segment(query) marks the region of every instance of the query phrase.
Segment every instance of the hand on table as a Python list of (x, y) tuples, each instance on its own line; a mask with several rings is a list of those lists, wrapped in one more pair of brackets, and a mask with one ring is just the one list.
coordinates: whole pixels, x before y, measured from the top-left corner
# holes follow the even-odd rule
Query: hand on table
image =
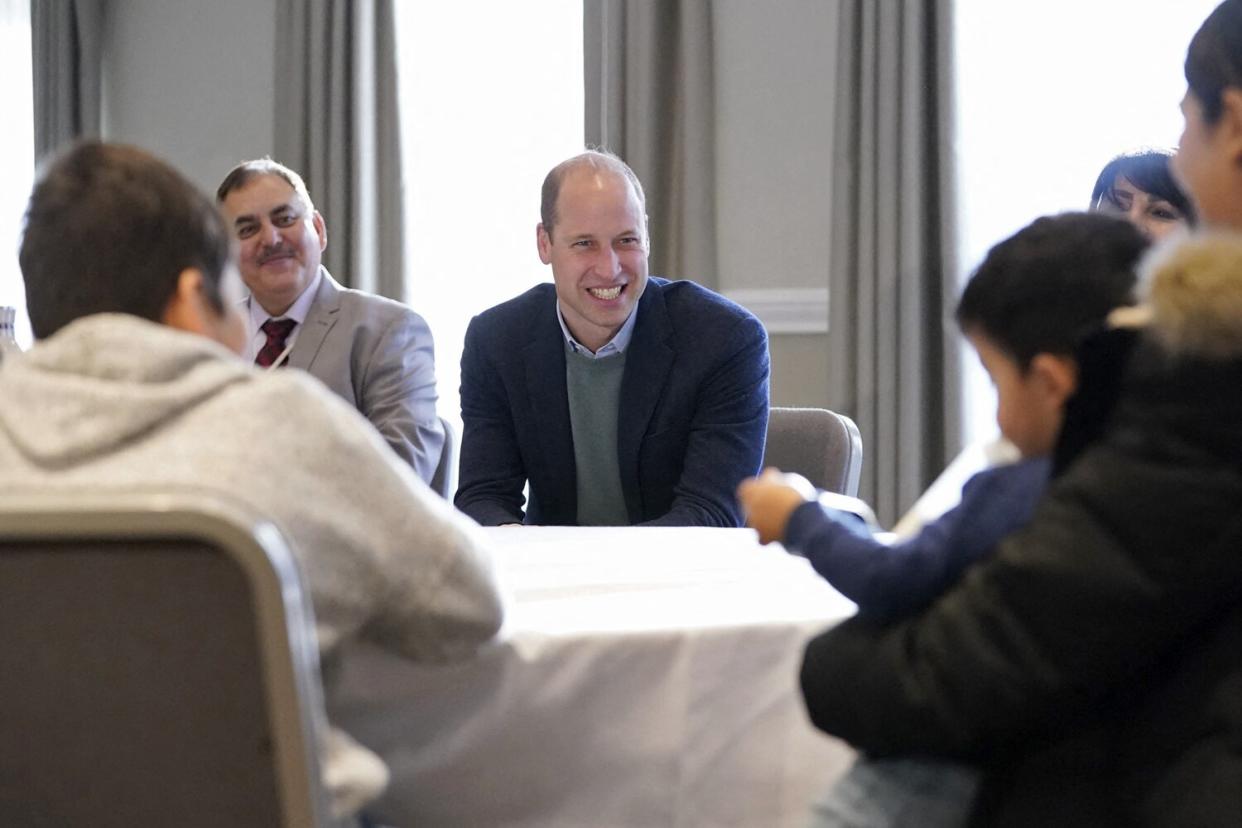
[(738, 487), (737, 496), (747, 520), (747, 525), (757, 530), (761, 543), (783, 541), (787, 524), (792, 513), (799, 505), (816, 498), (817, 492), (807, 479), (800, 475), (783, 473), (774, 468), (768, 468), (759, 476), (746, 479)]

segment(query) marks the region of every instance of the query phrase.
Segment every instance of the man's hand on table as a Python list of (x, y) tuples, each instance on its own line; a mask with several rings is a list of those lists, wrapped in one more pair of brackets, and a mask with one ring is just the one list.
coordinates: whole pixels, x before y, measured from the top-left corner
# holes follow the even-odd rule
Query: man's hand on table
[(746, 479), (738, 487), (737, 496), (746, 517), (747, 525), (757, 530), (761, 543), (779, 542), (784, 539), (786, 526), (794, 510), (804, 503), (816, 499), (817, 493), (813, 485), (801, 475), (783, 473), (774, 468), (768, 468), (759, 476)]

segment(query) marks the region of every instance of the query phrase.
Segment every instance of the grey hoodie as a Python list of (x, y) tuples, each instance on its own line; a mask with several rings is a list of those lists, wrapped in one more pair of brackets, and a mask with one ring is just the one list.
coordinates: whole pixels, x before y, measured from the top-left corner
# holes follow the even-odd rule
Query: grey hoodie
[(209, 340), (126, 315), (100, 314), (76, 321), (25, 354), (0, 363), (0, 491), (135, 489), (201, 490), (241, 500), (277, 524), (300, 561), (311, 595), (321, 651), (329, 654), (342, 640), (361, 635), (419, 661), (436, 661), (467, 657), (499, 630), (502, 610), (489, 559), (475, 525), (438, 497), (391, 454), (379, 435), (360, 415), (311, 378), (295, 371), (259, 372)]

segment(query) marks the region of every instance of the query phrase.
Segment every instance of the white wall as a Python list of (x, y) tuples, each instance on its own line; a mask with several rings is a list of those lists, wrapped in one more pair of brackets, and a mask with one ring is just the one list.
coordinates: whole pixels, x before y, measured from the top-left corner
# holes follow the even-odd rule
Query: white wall
[(803, 323), (801, 333), (781, 333), (770, 323), (773, 364), (772, 400), (775, 405), (827, 405), (827, 298), (831, 186), (832, 121), (838, 3), (821, 0), (782, 0), (768, 4), (744, 0), (718, 0), (714, 3), (717, 140), (717, 215), (719, 287), (769, 322), (768, 307), (774, 314), (804, 316), (823, 322), (819, 330), (805, 331), (821, 325), (819, 321)]
[(236, 162), (272, 153), (274, 139), (274, 68), (275, 0), (213, 0), (198, 2), (175, 0), (110, 0), (104, 47), (103, 98), (103, 134), (106, 139), (134, 144), (155, 152), (178, 168), (210, 194)]

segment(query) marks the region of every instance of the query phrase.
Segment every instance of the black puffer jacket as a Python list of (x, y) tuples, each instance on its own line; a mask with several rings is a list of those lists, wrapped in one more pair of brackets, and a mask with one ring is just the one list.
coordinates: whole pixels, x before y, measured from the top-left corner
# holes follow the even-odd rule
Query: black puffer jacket
[(959, 584), (919, 617), (886, 627), (854, 619), (812, 641), (805, 655), (801, 681), (808, 710), (818, 727), (874, 754), (947, 756), (977, 762), (986, 774), (974, 821), (981, 825), (1064, 825), (1242, 826), (1242, 240), (1205, 236), (1185, 243), (1152, 266), (1149, 303), (1154, 317), (1136, 347), (1111, 421), (1103, 437), (1080, 456), (1051, 487), (1027, 528), (1003, 542), (994, 557), (974, 567)]

